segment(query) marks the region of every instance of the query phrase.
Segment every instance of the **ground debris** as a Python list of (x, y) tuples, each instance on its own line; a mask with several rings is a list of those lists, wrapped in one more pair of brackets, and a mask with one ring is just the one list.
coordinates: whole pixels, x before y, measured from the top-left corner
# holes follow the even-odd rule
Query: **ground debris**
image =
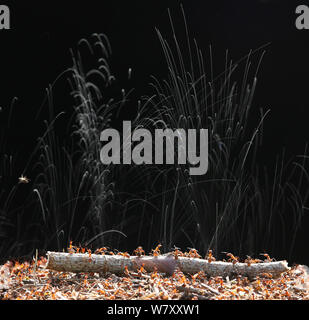
[[(308, 268), (304, 266), (294, 266), (279, 276), (274, 278), (271, 274), (263, 274), (253, 279), (238, 275), (234, 277), (209, 277), (203, 271), (192, 275), (187, 275), (177, 269), (171, 276), (157, 271), (148, 272), (142, 267), (136, 272), (126, 270), (125, 274), (121, 276), (109, 273), (105, 274), (93, 273), (76, 273), (52, 271), (45, 268), (47, 263), (46, 257), (41, 257), (30, 262), (8, 262), (0, 267), (0, 300), (182, 300), (186, 299), (191, 300), (309, 300), (309, 283)], [(158, 250), (153, 250), (154, 255), (160, 254)], [(101, 254), (109, 254), (103, 250)], [(177, 256), (183, 254), (178, 251)], [(90, 254), (88, 250), (85, 254)]]

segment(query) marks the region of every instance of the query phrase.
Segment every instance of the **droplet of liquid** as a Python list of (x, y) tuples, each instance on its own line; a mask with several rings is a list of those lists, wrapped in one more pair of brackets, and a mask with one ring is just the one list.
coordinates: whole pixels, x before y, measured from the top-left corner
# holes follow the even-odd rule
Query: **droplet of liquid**
[(128, 80), (131, 80), (132, 74), (132, 68), (129, 68), (128, 71)]

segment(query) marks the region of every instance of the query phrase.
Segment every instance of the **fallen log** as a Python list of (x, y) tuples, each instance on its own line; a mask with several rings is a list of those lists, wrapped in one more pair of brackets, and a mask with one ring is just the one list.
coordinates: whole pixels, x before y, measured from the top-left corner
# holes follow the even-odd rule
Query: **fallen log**
[(100, 273), (108, 273), (123, 274), (126, 269), (130, 271), (137, 271), (142, 267), (149, 272), (157, 271), (171, 275), (178, 269), (184, 273), (189, 274), (195, 274), (202, 271), (209, 276), (214, 277), (219, 276), (223, 277), (239, 275), (246, 276), (253, 278), (264, 273), (270, 274), (277, 276), (290, 269), (286, 261), (255, 263), (249, 265), (245, 263), (234, 263), (218, 261), (208, 262), (208, 260), (184, 257), (179, 257), (175, 258), (172, 254), (155, 256), (133, 256), (127, 257), (119, 255), (98, 255), (94, 254), (90, 255), (86, 254), (75, 253), (47, 252), (48, 261), (46, 267), (48, 269), (57, 271), (79, 273), (83, 272)]

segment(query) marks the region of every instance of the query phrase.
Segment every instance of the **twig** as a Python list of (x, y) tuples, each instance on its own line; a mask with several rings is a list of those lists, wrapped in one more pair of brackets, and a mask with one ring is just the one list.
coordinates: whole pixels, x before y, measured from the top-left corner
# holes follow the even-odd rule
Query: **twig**
[(58, 271), (71, 272), (94, 272), (122, 274), (125, 272), (126, 268), (131, 271), (136, 271), (143, 267), (146, 271), (151, 272), (156, 271), (172, 275), (178, 267), (184, 273), (191, 274), (195, 274), (202, 271), (209, 276), (214, 277), (220, 276), (223, 277), (238, 275), (246, 276), (253, 278), (264, 273), (272, 274), (274, 276), (279, 275), (284, 272), (290, 270), (286, 261), (267, 262), (259, 263), (253, 263), (249, 265), (245, 263), (234, 263), (218, 261), (210, 262), (204, 259), (181, 257), (176, 259), (172, 256), (145, 256), (139, 257), (137, 256), (125, 257), (117, 255), (97, 255), (93, 254), (90, 259), (87, 254), (75, 254), (55, 252), (48, 252), (48, 262), (46, 268)]
[(187, 287), (181, 286), (176, 286), (176, 288), (178, 291), (186, 293), (187, 295), (192, 294), (193, 294), (206, 298), (210, 295), (210, 293), (205, 291), (206, 290), (201, 290), (199, 289), (186, 286)]

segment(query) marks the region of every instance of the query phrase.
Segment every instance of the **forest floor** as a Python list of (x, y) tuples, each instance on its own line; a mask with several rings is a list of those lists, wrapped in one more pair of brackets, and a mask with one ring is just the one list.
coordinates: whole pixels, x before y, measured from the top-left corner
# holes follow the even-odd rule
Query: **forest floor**
[(239, 276), (233, 279), (217, 277), (208, 277), (202, 272), (192, 275), (186, 275), (179, 271), (170, 276), (156, 272), (148, 273), (144, 270), (135, 272), (128, 271), (124, 276), (118, 276), (114, 274), (81, 273), (57, 272), (45, 268), (47, 261), (46, 257), (42, 256), (29, 262), (9, 261), (0, 267), (0, 300), (309, 300), (309, 270), (306, 266), (296, 265), (276, 278), (269, 274), (264, 274), (251, 280), (246, 277)]

